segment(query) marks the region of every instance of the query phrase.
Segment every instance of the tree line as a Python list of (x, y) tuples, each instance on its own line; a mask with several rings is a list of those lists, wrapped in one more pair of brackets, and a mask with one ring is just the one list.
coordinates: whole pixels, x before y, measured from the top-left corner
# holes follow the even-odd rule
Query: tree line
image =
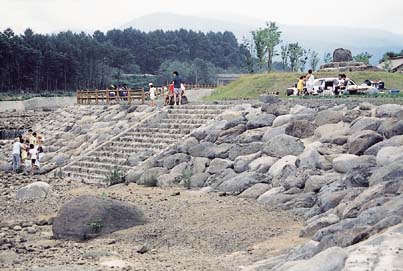
[(200, 83), (211, 83), (214, 77), (213, 73), (228, 71), (242, 72), (245, 66), (245, 57), (248, 53), (243, 46), (239, 45), (233, 32), (213, 32), (205, 33), (185, 30), (145, 32), (131, 28), (123, 30), (112, 30), (105, 33), (96, 30), (93, 34), (66, 32), (62, 32), (55, 34), (39, 34), (27, 29), (22, 35), (17, 35), (10, 28), (0, 33), (0, 91), (18, 91), (22, 90), (31, 92), (47, 90), (103, 89), (111, 83), (119, 83), (125, 74), (161, 74), (164, 79), (167, 75), (168, 69), (175, 68), (180, 63), (185, 63), (187, 68), (198, 69), (187, 75), (187, 80), (196, 80)]

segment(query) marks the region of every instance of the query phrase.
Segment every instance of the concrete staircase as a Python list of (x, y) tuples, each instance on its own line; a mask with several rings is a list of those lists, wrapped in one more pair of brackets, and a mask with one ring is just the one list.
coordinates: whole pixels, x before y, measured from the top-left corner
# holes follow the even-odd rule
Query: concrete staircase
[(210, 104), (192, 104), (179, 107), (167, 107), (153, 114), (135, 126), (108, 141), (97, 148), (85, 154), (63, 168), (63, 172), (64, 176), (90, 183), (104, 180), (113, 168), (117, 167), (123, 173), (179, 142), (194, 130), (216, 118), (220, 114), (229, 107), (228, 105)]

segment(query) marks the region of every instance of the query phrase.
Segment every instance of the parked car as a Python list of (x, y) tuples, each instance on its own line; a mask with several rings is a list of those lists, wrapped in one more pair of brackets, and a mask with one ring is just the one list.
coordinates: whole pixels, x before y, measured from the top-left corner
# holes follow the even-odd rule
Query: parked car
[[(331, 77), (327, 78), (321, 78), (315, 79), (314, 86), (314, 92), (318, 94), (327, 95), (333, 95), (334, 91), (334, 86), (337, 85), (338, 79), (339, 78), (334, 77)], [(352, 94), (365, 93), (369, 86), (365, 85), (357, 85), (354, 80), (350, 79), (349, 78), (346, 85), (345, 83), (345, 89), (341, 89), (341, 93), (339, 94)]]

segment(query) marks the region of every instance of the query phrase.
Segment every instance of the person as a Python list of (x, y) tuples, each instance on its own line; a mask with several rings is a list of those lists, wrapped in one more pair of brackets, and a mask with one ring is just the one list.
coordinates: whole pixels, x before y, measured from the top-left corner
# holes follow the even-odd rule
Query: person
[(29, 143), (29, 141), (27, 140), (24, 141), (24, 140), (22, 137), (20, 141), (21, 145), (21, 166), (23, 166), (24, 168), (26, 160), (28, 156), (27, 150)]
[(28, 138), (30, 144), (32, 144), (36, 146), (37, 144), (37, 133), (35, 132), (32, 133), (32, 131), (30, 128), (31, 134)]
[(313, 72), (310, 68), (310, 70), (308, 70), (308, 74), (306, 76), (306, 80), (305, 78), (306, 83), (306, 87), (308, 92), (308, 94), (315, 94), (313, 93), (314, 91), (314, 77)]
[(43, 146), (45, 139), (43, 135), (39, 133), (37, 133), (37, 139), (36, 141), (38, 146), (44, 147)]
[(150, 101), (150, 105), (151, 107), (155, 107), (156, 92), (156, 88), (153, 85), (153, 83), (149, 83), (149, 89)]
[(29, 157), (31, 161), (31, 174), (33, 174), (36, 166), (35, 166), (37, 158), (37, 148), (36, 150), (35, 145), (31, 144), (30, 143)]
[(20, 168), (21, 164), (21, 145), (19, 137), (14, 140), (12, 151), (13, 163), (12, 161), (13, 169), (16, 173)]
[(182, 86), (183, 82), (177, 71), (174, 71), (173, 74), (174, 77), (172, 82), (174, 85), (174, 105), (176, 105), (177, 103), (177, 98), (178, 96), (178, 105), (181, 105), (181, 101), (182, 97), (181, 98), (182, 90)]
[(296, 95), (301, 96), (303, 94), (304, 84), (304, 76), (301, 76), (298, 81), (297, 86), (298, 94)]
[(39, 169), (40, 169), (40, 163), (42, 160), (44, 156), (44, 152), (42, 147), (40, 147), (42, 146), (38, 147), (37, 152), (37, 159), (35, 163), (36, 168)]

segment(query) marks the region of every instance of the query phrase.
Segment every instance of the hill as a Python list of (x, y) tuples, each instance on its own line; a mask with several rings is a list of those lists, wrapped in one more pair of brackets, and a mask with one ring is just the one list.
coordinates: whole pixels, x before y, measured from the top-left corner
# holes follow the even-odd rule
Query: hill
[[(283, 33), (282, 39), (286, 42), (299, 42), (303, 47), (312, 49), (318, 52), (321, 59), (325, 52), (330, 52), (339, 47), (349, 48), (353, 54), (357, 54), (366, 51), (373, 55), (371, 62), (376, 64), (386, 51), (399, 51), (403, 49), (403, 35), (376, 29), (352, 28), (336, 26), (305, 26), (279, 25)], [(240, 17), (238, 18), (237, 22), (207, 18), (200, 16), (189, 16), (167, 13), (155, 13), (137, 18), (121, 26), (120, 28), (126, 28), (131, 27), (145, 31), (150, 31), (159, 29), (166, 30), (174, 30), (182, 28), (205, 32), (212, 31), (232, 31), (241, 43), (243, 37), (249, 37), (251, 31), (263, 26), (266, 22), (258, 20), (252, 20)]]
[[(211, 100), (240, 99), (252, 99), (256, 98), (261, 94), (275, 91), (279, 91), (281, 95), (284, 95), (286, 89), (296, 83), (297, 79), (300, 75), (300, 73), (272, 73), (268, 74), (264, 74), (246, 75), (226, 86), (217, 89), (206, 99)], [(386, 88), (392, 88), (403, 89), (403, 75), (395, 73), (377, 72), (352, 72), (347, 75), (354, 80), (357, 84), (361, 84), (365, 79), (380, 80), (384, 80)], [(315, 73), (315, 78), (337, 76), (337, 73)]]

